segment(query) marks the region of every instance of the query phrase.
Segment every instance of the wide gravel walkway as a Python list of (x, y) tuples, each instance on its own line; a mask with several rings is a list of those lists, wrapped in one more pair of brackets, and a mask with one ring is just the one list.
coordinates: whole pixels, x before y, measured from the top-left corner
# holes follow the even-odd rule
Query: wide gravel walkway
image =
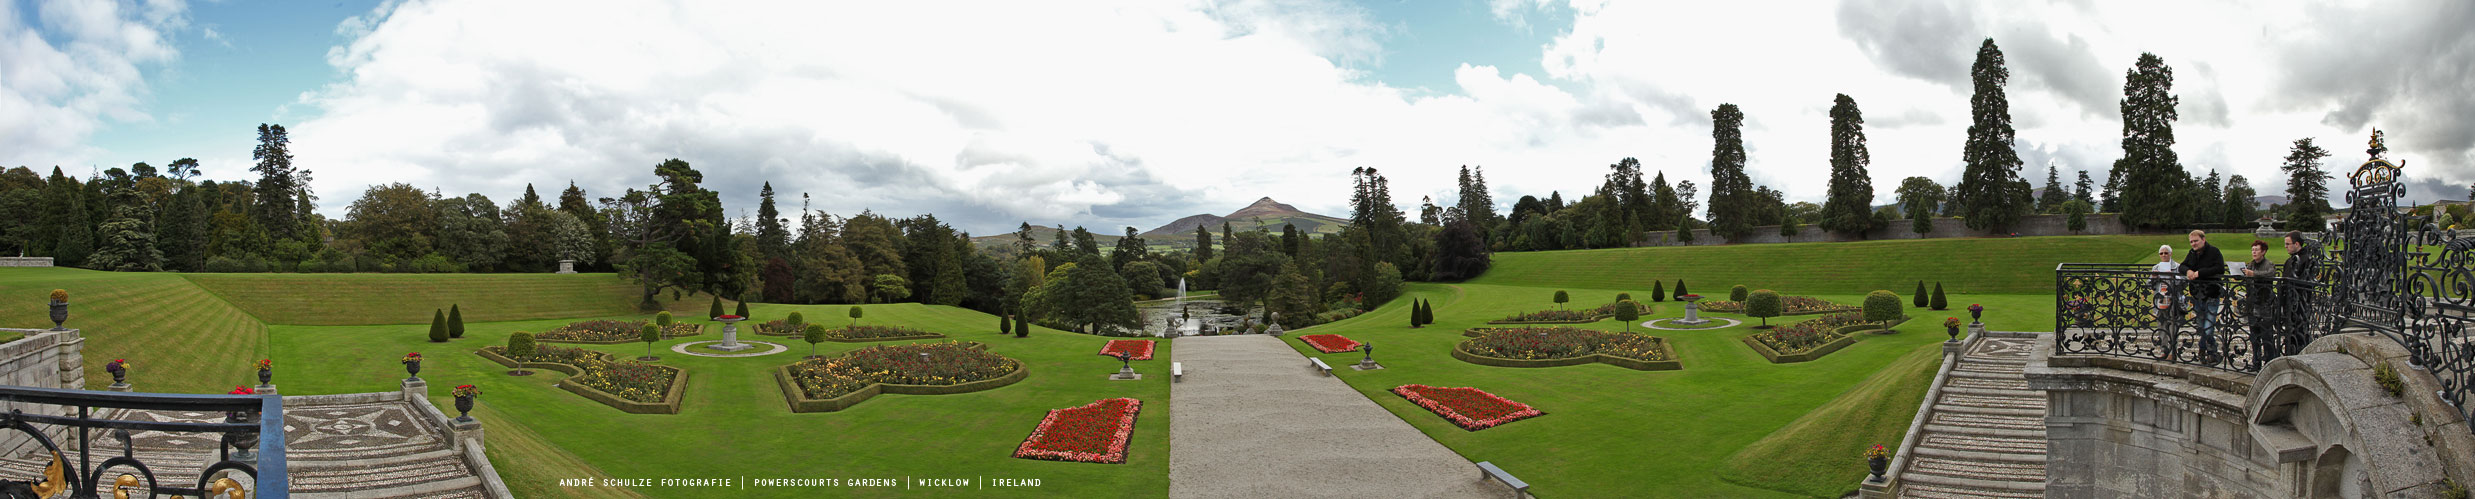
[[(1324, 377), (1308, 367), (1308, 360), (1271, 335), (1177, 337), (1172, 350), (1174, 361), (1184, 363), (1184, 382), (1172, 384), (1170, 498), (1344, 497), (1511, 497), (1513, 491), (1497, 482), (1482, 481), (1475, 465), (1430, 438), (1337, 379)], [(1346, 364), (1334, 366), (1336, 376), (1353, 372)]]

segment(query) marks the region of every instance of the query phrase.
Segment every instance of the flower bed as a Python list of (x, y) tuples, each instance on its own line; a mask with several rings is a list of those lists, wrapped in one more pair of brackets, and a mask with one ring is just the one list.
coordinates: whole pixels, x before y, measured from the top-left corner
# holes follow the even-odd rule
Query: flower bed
[[(1783, 296), (1781, 315), (1801, 315), (1861, 311), (1859, 307), (1844, 305), (1808, 296)], [(1710, 312), (1743, 313), (1746, 307), (1742, 302), (1728, 301), (1703, 301), (1698, 305), (1701, 310)]]
[[(1616, 316), (1615, 310), (1622, 302), (1612, 302), (1590, 309), (1556, 310), (1546, 310), (1524, 313), (1488, 322), (1490, 324), (1574, 324), (1595, 322)], [(1638, 313), (1644, 316), (1650, 315), (1655, 311), (1654, 307), (1635, 301), (1635, 306)]]
[(1565, 327), (1525, 327), (1521, 328), (1484, 328), (1465, 331), (1463, 335), (1473, 337), (1457, 345), (1451, 353), (1455, 358), (1476, 364), (1500, 367), (1551, 367), (1577, 365), (1598, 362), (1638, 370), (1675, 370), (1683, 368), (1668, 344), (1661, 338), (1637, 334)]
[(777, 319), (753, 325), (751, 329), (754, 334), (772, 336), (799, 337), (803, 335), (806, 324), (802, 324), (795, 328), (787, 320)]
[[(590, 344), (614, 344), (640, 342), (642, 327), (650, 321), (590, 320), (576, 322), (536, 334), (537, 341), (548, 342)], [(670, 338), (701, 334), (702, 324), (674, 323), (663, 330), (663, 338)]]
[(509, 368), (538, 368), (570, 374), (569, 378), (557, 384), (560, 388), (630, 413), (651, 414), (677, 414), (686, 384), (686, 371), (673, 367), (647, 364), (631, 360), (615, 360), (611, 354), (578, 348), (540, 345), (534, 355), (510, 359), (502, 346), (485, 347), (476, 353)]
[(1096, 401), (1083, 406), (1052, 410), (1014, 452), (1013, 457), (1028, 459), (1117, 464), (1125, 463), (1128, 445), (1141, 405), (1141, 401), (1131, 398), (1113, 398)]
[(1155, 346), (1152, 340), (1110, 340), (1099, 353), (1099, 355), (1114, 357), (1117, 353), (1122, 352), (1128, 354), (1131, 360), (1152, 360)]
[(948, 394), (982, 390), (1008, 385), (1023, 378), (1027, 372), (1019, 361), (986, 352), (983, 344), (969, 342), (947, 342), (877, 346), (854, 350), (839, 357), (804, 360), (777, 370), (777, 381), (782, 383), (796, 413), (841, 410), (880, 393), (923, 394)]
[(1298, 337), (1301, 341), (1323, 353), (1335, 353), (1352, 351), (1358, 349), (1361, 343), (1336, 334), (1320, 334), (1316, 335), (1307, 335)]
[(1475, 431), (1546, 414), (1528, 405), (1511, 401), (1475, 388), (1465, 387), (1446, 388), (1412, 384), (1394, 388), (1392, 392), (1451, 421), (1466, 430)]
[(907, 327), (893, 326), (862, 325), (830, 330), (826, 334), (828, 341), (845, 342), (866, 342), (923, 339), (946, 338), (941, 334)]
[(1861, 313), (1838, 313), (1776, 328), (1745, 337), (1744, 341), (1775, 363), (1803, 362), (1819, 358), (1854, 342), (1856, 338), (1852, 333), (1888, 327), (1904, 321), (1904, 319), (1887, 322), (1865, 322)]

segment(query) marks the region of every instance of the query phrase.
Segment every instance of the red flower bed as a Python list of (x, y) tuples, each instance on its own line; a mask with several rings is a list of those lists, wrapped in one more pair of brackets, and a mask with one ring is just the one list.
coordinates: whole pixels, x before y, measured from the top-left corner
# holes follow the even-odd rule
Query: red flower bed
[(1336, 334), (1303, 335), (1300, 340), (1324, 353), (1336, 353), (1356, 350), (1361, 343)]
[(1412, 384), (1396, 387), (1393, 392), (1453, 422), (1466, 430), (1475, 431), (1545, 414), (1529, 405), (1511, 401), (1475, 388), (1465, 387), (1446, 388)]
[(1098, 353), (1104, 356), (1115, 357), (1117, 353), (1123, 352), (1129, 355), (1131, 360), (1153, 360), (1154, 342), (1150, 340), (1112, 340)]
[(1131, 398), (1110, 398), (1079, 407), (1052, 410), (1018, 448), (1012, 457), (1032, 459), (1117, 464), (1125, 462), (1127, 446), (1142, 402)]

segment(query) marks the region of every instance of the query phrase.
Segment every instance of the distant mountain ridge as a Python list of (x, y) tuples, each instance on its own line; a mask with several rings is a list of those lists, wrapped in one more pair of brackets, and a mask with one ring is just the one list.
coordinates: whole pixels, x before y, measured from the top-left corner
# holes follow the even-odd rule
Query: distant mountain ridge
[[(1294, 225), (1302, 234), (1335, 234), (1350, 223), (1345, 219), (1306, 212), (1264, 196), (1251, 204), (1225, 215), (1201, 214), (1188, 216), (1139, 234), (1150, 247), (1192, 248), (1195, 242), (1193, 235), (1198, 227), (1214, 233), (1216, 246), (1220, 226), (1225, 223), (1234, 231), (1253, 230), (1260, 227), (1269, 232), (1277, 233), (1286, 225)], [(1122, 238), (1122, 226), (1092, 230), (1095, 242), (1105, 246), (1113, 246), (1116, 240)], [(974, 237), (975, 243), (984, 246), (1010, 244), (1018, 236), (1011, 232)], [(1033, 225), (1032, 233), (1035, 240), (1044, 246), (1052, 241), (1057, 230), (1054, 226)]]

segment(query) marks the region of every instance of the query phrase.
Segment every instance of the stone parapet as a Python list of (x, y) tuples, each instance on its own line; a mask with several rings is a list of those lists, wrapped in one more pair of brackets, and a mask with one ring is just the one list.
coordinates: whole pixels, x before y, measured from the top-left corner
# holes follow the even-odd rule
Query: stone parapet
[(0, 257), (0, 268), (17, 267), (54, 267), (54, 257)]

